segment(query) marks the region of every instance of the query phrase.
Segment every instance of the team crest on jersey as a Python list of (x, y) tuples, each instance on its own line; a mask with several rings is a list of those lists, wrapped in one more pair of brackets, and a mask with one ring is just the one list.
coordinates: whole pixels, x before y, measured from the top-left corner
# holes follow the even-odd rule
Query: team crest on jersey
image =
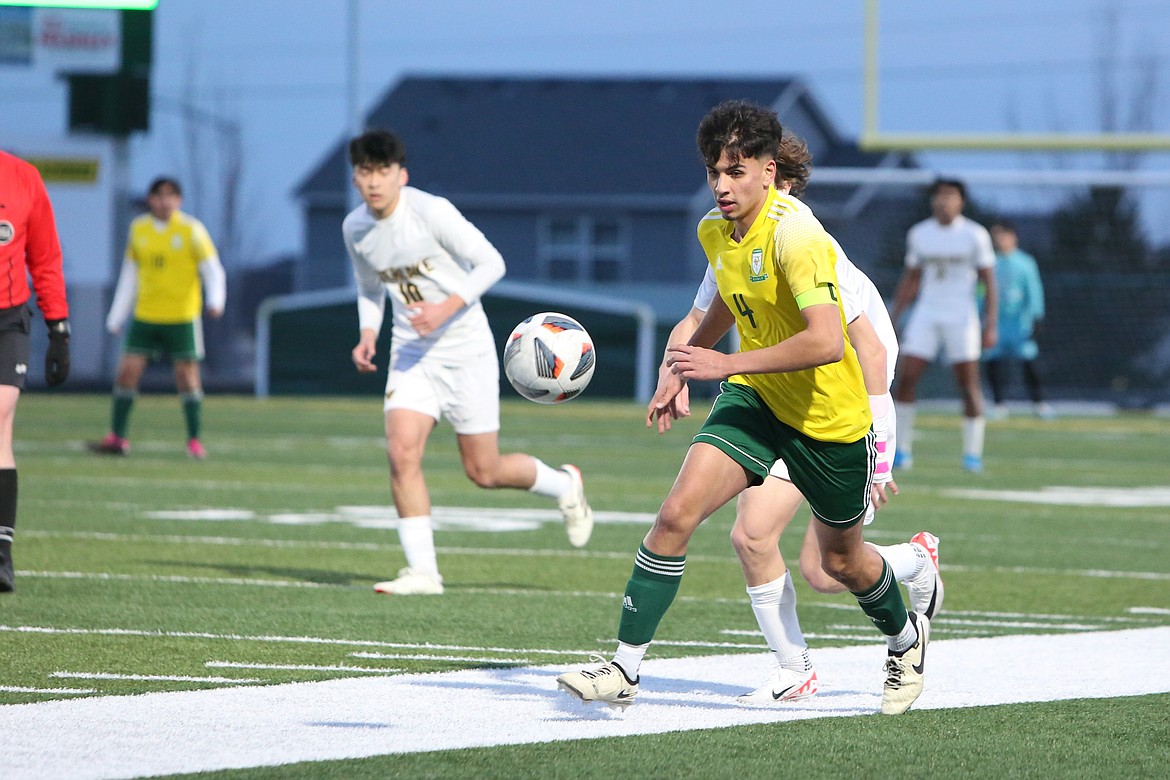
[(183, 238), (179, 235), (174, 235), (171, 240), (171, 245), (173, 250), (179, 250), (183, 248)]
[(763, 249), (757, 248), (752, 251), (750, 263), (751, 274), (749, 278), (753, 282), (759, 282), (767, 280), (769, 275), (763, 271)]
[(11, 222), (6, 220), (0, 220), (0, 246), (9, 244), (15, 236), (15, 229)]

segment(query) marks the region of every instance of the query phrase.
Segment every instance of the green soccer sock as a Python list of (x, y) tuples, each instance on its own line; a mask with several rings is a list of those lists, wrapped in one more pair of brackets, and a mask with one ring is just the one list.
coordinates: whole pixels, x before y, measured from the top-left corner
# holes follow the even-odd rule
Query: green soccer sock
[(181, 395), (182, 404), (188, 439), (199, 439), (201, 428), (201, 412), (203, 395), (201, 391), (195, 391)]
[(644, 645), (651, 641), (659, 623), (671, 604), (679, 588), (685, 564), (685, 556), (660, 556), (650, 552), (642, 545), (639, 549), (632, 574), (626, 587), (618, 634), (619, 641), (633, 645)]
[(115, 387), (113, 395), (112, 414), (112, 432), (120, 438), (126, 438), (128, 429), (130, 415), (136, 396), (134, 391)]
[(887, 636), (897, 636), (904, 628), (908, 620), (908, 614), (900, 591), (889, 567), (883, 559), (882, 573), (876, 584), (867, 590), (853, 593), (862, 609), (880, 631)]

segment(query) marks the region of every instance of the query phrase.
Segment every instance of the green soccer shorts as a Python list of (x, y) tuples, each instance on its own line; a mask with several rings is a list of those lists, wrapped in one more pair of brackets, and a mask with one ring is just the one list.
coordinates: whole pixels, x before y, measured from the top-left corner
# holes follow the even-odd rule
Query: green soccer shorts
[(818, 520), (836, 528), (848, 528), (863, 520), (868, 506), (876, 453), (875, 437), (872, 431), (857, 441), (849, 443), (827, 442), (811, 438), (779, 420), (753, 389), (744, 385), (722, 382), (720, 393), (700, 431), (692, 440), (717, 447), (755, 477), (752, 484), (760, 484), (768, 475), (769, 469), (777, 459), (783, 459), (788, 468), (791, 480), (805, 497)]
[(152, 360), (157, 360), (163, 355), (169, 355), (173, 360), (192, 361), (201, 361), (204, 355), (202, 327), (200, 319), (186, 323), (161, 324), (132, 319), (125, 343), (125, 352), (133, 354), (143, 355)]

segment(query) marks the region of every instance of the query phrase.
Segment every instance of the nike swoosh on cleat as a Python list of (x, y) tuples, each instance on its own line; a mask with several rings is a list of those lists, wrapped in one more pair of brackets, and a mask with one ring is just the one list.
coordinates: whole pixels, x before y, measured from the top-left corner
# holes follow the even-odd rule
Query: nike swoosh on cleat
[(926, 647), (924, 644), (922, 651), (920, 659), (918, 664), (912, 665), (912, 668), (916, 674), (923, 674), (925, 665), (925, 657)]
[(780, 700), (784, 696), (790, 692), (798, 686), (793, 685), (779, 692), (773, 691), (772, 693), (774, 700)]

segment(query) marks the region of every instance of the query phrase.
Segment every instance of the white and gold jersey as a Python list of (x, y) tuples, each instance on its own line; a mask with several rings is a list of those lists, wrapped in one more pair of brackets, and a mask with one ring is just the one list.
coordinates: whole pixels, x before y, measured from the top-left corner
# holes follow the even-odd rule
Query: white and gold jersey
[[(392, 301), (392, 353), (401, 358), (404, 351), (416, 352), (418, 357), (448, 362), (468, 360), (486, 351), (495, 352), (495, 343), (479, 298), (505, 274), (504, 259), (478, 228), (471, 224), (448, 200), (411, 187), (403, 187), (395, 210), (380, 221), (373, 217), (364, 203), (349, 214), (343, 222), (343, 239), (353, 265), (357, 285), (360, 328), (381, 329), (386, 296)], [(454, 293), (467, 304), (440, 329), (424, 338), (411, 326), (409, 304), (425, 301), (439, 303)]]
[(980, 224), (959, 215), (948, 225), (942, 225), (932, 217), (915, 224), (908, 233), (905, 266), (911, 269), (922, 269), (922, 278), (916, 304), (934, 309), (967, 312), (974, 304), (978, 269), (994, 269), (995, 257), (988, 231)]

